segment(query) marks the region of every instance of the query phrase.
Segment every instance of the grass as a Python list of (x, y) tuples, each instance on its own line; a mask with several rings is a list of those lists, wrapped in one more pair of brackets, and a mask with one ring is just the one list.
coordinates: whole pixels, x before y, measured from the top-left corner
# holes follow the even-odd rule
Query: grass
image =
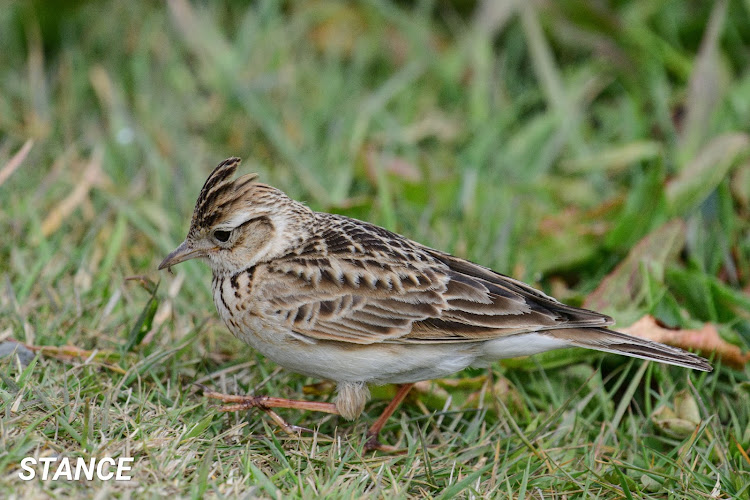
[[(750, 162), (749, 2), (689, 3), (673, 1), (527, 2), (507, 10), (495, 2), (270, 2), (92, 2), (71, 0), (57, 4), (14, 1), (0, 12), (0, 229), (0, 340), (42, 347), (27, 366), (14, 357), (0, 358), (0, 495), (4, 498), (89, 496), (150, 497), (266, 497), (743, 498), (750, 488), (750, 372), (716, 364), (714, 373), (705, 374), (575, 350), (498, 363), (489, 370), (470, 370), (450, 380), (425, 383), (387, 425), (384, 440), (408, 449), (400, 456), (363, 454), (364, 433), (394, 388), (375, 388), (373, 400), (357, 423), (314, 414), (281, 412), (288, 419), (317, 432), (290, 439), (258, 413), (223, 415), (195, 391), (194, 381), (226, 391), (330, 399), (330, 388), (274, 366), (233, 338), (219, 321), (209, 291), (210, 271), (191, 261), (168, 275), (155, 271), (160, 259), (184, 237), (198, 190), (210, 169), (226, 156), (244, 156), (244, 168), (316, 209), (359, 217), (527, 281), (574, 305), (593, 302), (624, 326), (649, 313), (671, 326), (691, 328), (712, 322), (728, 342), (750, 348)], [(134, 457), (133, 482), (22, 482), (17, 476), (23, 456)]]

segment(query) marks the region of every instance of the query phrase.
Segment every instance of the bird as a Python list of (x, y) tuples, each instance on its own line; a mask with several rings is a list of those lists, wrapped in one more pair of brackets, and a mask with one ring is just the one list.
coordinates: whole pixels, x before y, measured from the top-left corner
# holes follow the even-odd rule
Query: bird
[(377, 438), (383, 426), (416, 382), (448, 376), (469, 367), (485, 367), (500, 359), (531, 355), (555, 349), (580, 347), (711, 372), (712, 368), (705, 359), (681, 349), (610, 330), (613, 318), (594, 311), (570, 306), (518, 280), (472, 262), (429, 247), (378, 226), (341, 215), (314, 211), (276, 188), (258, 181), (258, 174), (235, 175), (241, 160), (234, 157), (224, 160), (211, 172), (198, 195), (186, 239), (159, 264), (159, 271), (196, 257), (206, 261), (212, 270), (212, 296), (220, 317), (233, 335), (280, 366), (297, 373), (335, 382), (337, 394), (333, 402), (284, 399), (265, 395), (225, 395), (203, 387), (205, 396), (223, 401), (225, 412), (259, 408), (289, 433), (305, 429), (287, 424), (272, 408), (292, 408), (337, 414), (350, 421), (359, 417), (369, 398), (369, 385), (399, 384), (396, 396), (367, 431), (365, 449), (387, 449)]

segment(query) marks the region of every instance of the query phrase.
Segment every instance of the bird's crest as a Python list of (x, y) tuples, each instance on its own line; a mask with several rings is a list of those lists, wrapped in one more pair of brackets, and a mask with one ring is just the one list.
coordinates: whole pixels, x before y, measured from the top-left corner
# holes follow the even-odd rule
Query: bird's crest
[(255, 183), (258, 175), (254, 173), (245, 175), (233, 180), (234, 175), (242, 159), (235, 157), (231, 157), (221, 162), (212, 172), (207, 179), (202, 188), (196, 203), (191, 224), (191, 228), (210, 227), (228, 211), (238, 199), (242, 198)]

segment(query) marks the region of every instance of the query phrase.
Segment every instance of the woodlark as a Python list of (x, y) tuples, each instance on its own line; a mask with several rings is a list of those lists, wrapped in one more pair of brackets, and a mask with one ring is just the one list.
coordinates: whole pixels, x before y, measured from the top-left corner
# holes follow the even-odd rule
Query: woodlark
[(213, 299), (220, 315), (231, 332), (268, 358), (295, 373), (332, 380), (338, 385), (335, 403), (290, 400), (265, 396), (232, 396), (206, 391), (206, 395), (234, 404), (223, 407), (228, 411), (260, 407), (288, 430), (292, 428), (270, 409), (278, 406), (335, 413), (352, 420), (360, 415), (369, 396), (368, 384), (403, 383), (397, 395), (369, 431), (368, 448), (381, 448), (376, 435), (414, 382), (446, 376), (470, 366), (486, 366), (496, 360), (569, 347), (583, 347), (707, 371), (713, 370), (706, 360), (682, 350), (610, 330), (613, 319), (597, 312), (568, 306), (519, 281), (463, 259), (433, 249), (372, 224), (339, 215), (315, 212), (273, 187), (257, 182), (254, 174), (233, 178), (241, 159), (231, 157), (214, 168), (199, 194), (187, 238), (159, 265), (160, 270), (193, 258), (204, 258), (213, 270)]

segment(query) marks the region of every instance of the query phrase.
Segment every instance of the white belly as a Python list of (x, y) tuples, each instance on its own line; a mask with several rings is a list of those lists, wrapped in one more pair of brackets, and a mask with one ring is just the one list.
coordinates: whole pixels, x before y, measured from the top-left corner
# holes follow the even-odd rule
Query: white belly
[(465, 344), (455, 345), (448, 349), (444, 345), (430, 344), (402, 344), (386, 343), (363, 345), (340, 342), (302, 340), (292, 332), (275, 329), (269, 325), (258, 324), (256, 333), (232, 331), (241, 339), (276, 363), (292, 371), (310, 376), (341, 382), (362, 382), (378, 384), (391, 383), (406, 383), (443, 377), (462, 370), (474, 362), (479, 352), (477, 344)]

